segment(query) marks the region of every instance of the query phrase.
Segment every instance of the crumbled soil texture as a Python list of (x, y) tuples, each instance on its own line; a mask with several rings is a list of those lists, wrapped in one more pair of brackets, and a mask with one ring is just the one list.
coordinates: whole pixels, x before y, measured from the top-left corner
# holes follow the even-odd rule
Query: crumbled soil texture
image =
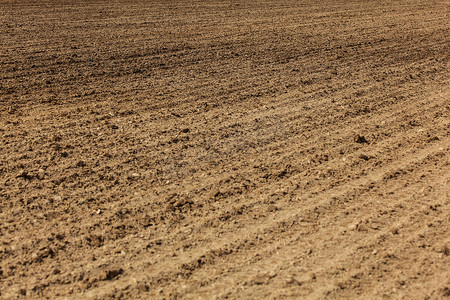
[(449, 1), (295, 0), (119, 1), (0, 0), (0, 299), (69, 297), (74, 299), (161, 298), (302, 298), (331, 299), (354, 298), (445, 298), (450, 296), (450, 148), (450, 5)]

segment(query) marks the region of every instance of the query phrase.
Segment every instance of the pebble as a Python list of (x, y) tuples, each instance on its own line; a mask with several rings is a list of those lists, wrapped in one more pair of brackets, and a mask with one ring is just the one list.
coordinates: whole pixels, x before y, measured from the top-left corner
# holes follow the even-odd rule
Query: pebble
[(44, 180), (45, 174), (45, 170), (41, 169), (38, 170), (38, 176), (37, 174), (38, 179), (42, 180), (43, 178)]
[(356, 230), (358, 228), (358, 224), (360, 223), (352, 223), (354, 224), (350, 224), (348, 227), (349, 230)]
[(301, 282), (300, 282), (293, 277), (289, 277), (286, 281), (286, 284), (289, 285), (298, 285), (298, 286), (302, 285)]
[(359, 157), (359, 158), (364, 160), (367, 161), (371, 158), (370, 157), (364, 154), (360, 154)]
[(16, 177), (19, 178), (21, 177), (26, 178), (28, 177), (28, 172), (24, 170), (21, 170)]
[(141, 292), (145, 292), (149, 290), (149, 286), (145, 284), (141, 283), (137, 285), (137, 289)]

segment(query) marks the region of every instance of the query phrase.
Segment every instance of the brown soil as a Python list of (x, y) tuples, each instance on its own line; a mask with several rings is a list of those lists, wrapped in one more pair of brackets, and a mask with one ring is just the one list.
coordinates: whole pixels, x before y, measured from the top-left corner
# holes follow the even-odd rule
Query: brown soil
[(120, 1), (0, 0), (0, 298), (189, 298), (421, 298), (450, 298), (450, 74), (450, 5), (449, 1), (296, 0)]

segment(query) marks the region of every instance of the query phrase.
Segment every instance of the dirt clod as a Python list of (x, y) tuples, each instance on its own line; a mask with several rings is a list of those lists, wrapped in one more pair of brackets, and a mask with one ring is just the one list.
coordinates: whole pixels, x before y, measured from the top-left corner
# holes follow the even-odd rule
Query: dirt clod
[(367, 161), (371, 159), (371, 157), (367, 155), (363, 154), (361, 154), (360, 153), (359, 158), (364, 160)]
[(114, 279), (123, 273), (123, 269), (121, 268), (117, 268), (119, 269), (113, 269), (106, 271), (104, 279), (107, 280), (112, 280)]
[(363, 136), (358, 134), (358, 136), (357, 134), (354, 138), (354, 142), (362, 144), (364, 143), (368, 143), (367, 138), (366, 140), (365, 136)]
[(136, 286), (137, 288), (140, 292), (145, 292), (149, 291), (149, 286), (146, 284), (141, 283)]

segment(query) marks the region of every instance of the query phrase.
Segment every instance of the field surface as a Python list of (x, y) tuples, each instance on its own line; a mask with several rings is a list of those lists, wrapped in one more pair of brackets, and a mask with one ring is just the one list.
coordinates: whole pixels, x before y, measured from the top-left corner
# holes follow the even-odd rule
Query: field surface
[(207, 0), (51, 1), (0, 0), (0, 299), (32, 298), (113, 299), (123, 298), (183, 299), (295, 299), (442, 299), (450, 297), (450, 1), (405, 0), (282, 0)]

